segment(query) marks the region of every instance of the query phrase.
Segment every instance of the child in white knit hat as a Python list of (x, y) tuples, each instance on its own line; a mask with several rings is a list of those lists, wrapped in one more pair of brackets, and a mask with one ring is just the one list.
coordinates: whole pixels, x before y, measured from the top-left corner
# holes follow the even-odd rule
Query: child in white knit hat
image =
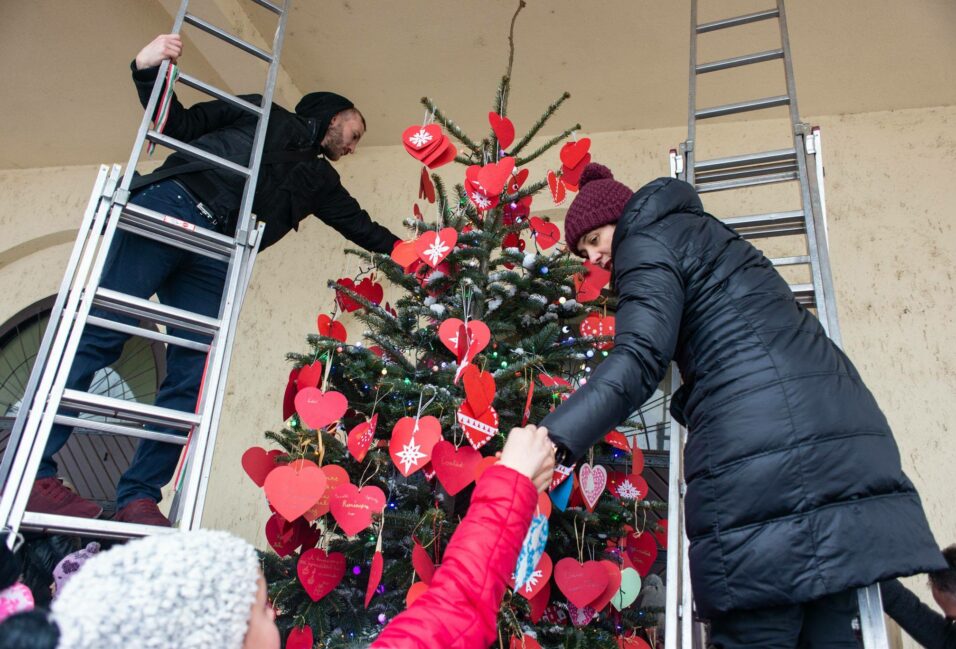
[(108, 649), (112, 647), (152, 649), (280, 649), (280, 639), (255, 550), (250, 544), (226, 532), (202, 530), (192, 532), (163, 534), (134, 541), (99, 554), (87, 561), (64, 587), (52, 606), (53, 618), (60, 630), (58, 649)]

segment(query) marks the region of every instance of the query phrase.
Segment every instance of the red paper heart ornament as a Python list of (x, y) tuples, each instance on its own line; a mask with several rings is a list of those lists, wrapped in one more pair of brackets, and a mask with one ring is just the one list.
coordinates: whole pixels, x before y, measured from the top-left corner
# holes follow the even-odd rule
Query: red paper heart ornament
[(536, 625), (543, 615), (550, 600), (551, 588), (550, 581), (546, 581), (541, 591), (533, 598), (529, 601), (530, 607), (530, 620)]
[(385, 494), (380, 488), (370, 485), (361, 489), (350, 483), (345, 483), (337, 487), (332, 493), (330, 500), (330, 509), (332, 516), (347, 536), (353, 536), (367, 528), (372, 524), (372, 517), (377, 514), (381, 514), (384, 509), (386, 502)]
[(424, 233), (416, 240), (415, 249), (418, 256), (421, 260), (433, 268), (437, 267), (452, 251), (457, 241), (458, 234), (455, 228), (448, 227), (438, 232), (430, 231)]
[[(614, 316), (604, 316), (596, 312), (592, 312), (581, 321), (580, 328), (580, 332), (582, 336), (615, 336), (615, 320)], [(613, 347), (613, 341), (606, 341), (594, 345), (598, 349), (606, 350)]]
[(587, 281), (585, 277), (581, 274), (574, 274), (573, 281), (575, 287), (576, 293), (575, 299), (580, 303), (585, 303), (590, 302), (601, 296), (601, 287)]
[(489, 372), (480, 370), (475, 366), (470, 366), (463, 371), (462, 378), (467, 401), (471, 406), (472, 411), (479, 414), (483, 413), (492, 405), (496, 392), (496, 387), (493, 375)]
[(620, 499), (629, 499), (639, 501), (646, 499), (648, 492), (648, 485), (646, 481), (642, 476), (634, 475), (629, 475), (618, 483), (613, 491)]
[(321, 498), (326, 486), (326, 477), (323, 471), (311, 460), (296, 460), (285, 466), (276, 467), (269, 473), (264, 482), (265, 495), (273, 508), (288, 521), (293, 521), (304, 513)]
[(617, 639), (618, 645), (618, 649), (652, 649), (651, 645), (641, 638), (636, 636), (619, 636)]
[(564, 201), (566, 197), (566, 187), (564, 181), (553, 171), (549, 171), (547, 175), (547, 179), (550, 191), (555, 205), (561, 205)]
[(435, 194), (435, 187), (425, 167), (423, 167), (421, 173), (419, 191), (418, 197), (426, 200), (430, 203), (434, 203), (436, 199)]
[(325, 314), (320, 314), (317, 318), (317, 329), (319, 334), (323, 336), (333, 338), (342, 342), (345, 342), (347, 338), (347, 333), (343, 324), (331, 318)]
[[(362, 308), (362, 305), (344, 292), (337, 290), (335, 299), (341, 309), (346, 313), (350, 313)], [(355, 291), (357, 287), (352, 278), (341, 278), (336, 280), (336, 284), (345, 288)]]
[(598, 561), (604, 568), (608, 576), (608, 582), (604, 591), (589, 605), (596, 610), (600, 611), (608, 605), (613, 597), (617, 594), (621, 586), (622, 577), (620, 568), (614, 562), (607, 560)]
[(534, 216), (529, 219), (529, 223), (534, 237), (539, 246), (543, 249), (547, 249), (555, 245), (560, 239), (560, 229), (553, 223), (546, 221), (539, 217)]
[(656, 529), (652, 532), (661, 547), (666, 550), (667, 548), (668, 526), (668, 519), (660, 519), (657, 524), (660, 529)]
[(604, 592), (608, 581), (608, 574), (604, 567), (597, 561), (588, 561), (581, 564), (576, 558), (566, 557), (558, 562), (554, 569), (554, 575), (557, 586), (569, 601), (580, 609), (588, 605)]
[(493, 456), (489, 456), (487, 457), (483, 457), (476, 468), (475, 473), (475, 481), (477, 482), (481, 477), (486, 470), (497, 463), (497, 458)]
[(418, 254), (416, 250), (416, 240), (402, 241), (395, 246), (390, 254), (391, 258), (400, 266), (408, 272), (407, 267), (418, 260)]
[(368, 420), (357, 425), (348, 433), (347, 442), (347, 446), (349, 451), (358, 463), (363, 461), (372, 443), (377, 425), (378, 414), (376, 413)]
[(296, 627), (291, 630), (285, 644), (285, 649), (312, 649), (314, 640), (312, 628), (307, 626), (304, 627)]
[(436, 568), (431, 557), (417, 539), (413, 539), (412, 564), (415, 571), (423, 583), (430, 584)]
[(579, 479), (580, 489), (586, 505), (589, 511), (593, 511), (601, 495), (605, 490), (607, 483), (607, 471), (603, 466), (597, 465), (583, 464), (579, 470)]
[(297, 381), (297, 386), (300, 391), (306, 388), (314, 388), (318, 387), (322, 380), (322, 373), (323, 369), (321, 361), (315, 360), (312, 364), (303, 366), (300, 370)]
[[(479, 320), (469, 320), (466, 326), (468, 343), (466, 360), (471, 360), (487, 346), (491, 338), (490, 330), (486, 324)], [(459, 340), (459, 329), (463, 323), (460, 319), (450, 318), (443, 321), (439, 327), (438, 333), (441, 341), (453, 354), (459, 355)]]
[[(553, 570), (553, 564), (549, 555), (545, 552), (541, 557), (529, 580), (521, 588), (516, 591), (527, 599), (532, 600), (541, 592), (552, 576)], [(514, 574), (510, 579), (510, 585), (514, 589)]]
[(633, 532), (627, 536), (627, 542), (626, 551), (632, 562), (634, 567), (642, 578), (648, 575), (658, 555), (658, 549), (656, 540), (652, 533), (644, 533), (640, 534)]
[(586, 281), (595, 285), (602, 289), (609, 284), (611, 276), (611, 271), (605, 269), (595, 264), (588, 260), (583, 264), (587, 271)]
[(419, 418), (411, 417), (404, 417), (398, 420), (393, 429), (389, 449), (391, 458), (403, 476), (407, 477), (424, 466), (431, 460), (432, 450), (441, 438), (441, 426), (439, 420), (431, 415)]
[[(514, 172), (514, 173), (508, 187), (509, 193), (516, 193), (521, 187), (528, 177), (530, 173), (528, 169), (522, 169)], [(531, 198), (530, 196), (525, 198)]]
[(464, 447), (456, 448), (452, 443), (442, 439), (433, 448), (431, 462), (438, 479), (449, 495), (454, 496), (467, 486), (474, 480), (475, 473), (482, 459), (480, 453), (472, 447)]
[(406, 608), (411, 607), (416, 600), (428, 590), (428, 584), (420, 581), (413, 584), (412, 585), (407, 592), (406, 597)]
[(377, 550), (373, 555), (369, 572), (369, 580), (367, 586), (365, 598), (365, 608), (367, 609), (372, 598), (380, 582), (383, 571), (383, 557), (381, 551)]
[(511, 636), (509, 643), (509, 649), (541, 649), (541, 645), (536, 641), (537, 640), (526, 634), (524, 634), (519, 638), (515, 636)]
[(379, 283), (374, 281), (373, 277), (364, 277), (354, 289), (357, 293), (376, 305), (380, 304), (384, 296), (384, 291), (383, 286)]
[(300, 581), (307, 593), (313, 601), (318, 601), (335, 589), (344, 576), (346, 565), (346, 558), (342, 553), (334, 552), (330, 554), (323, 550), (313, 548), (302, 553), (297, 564), (297, 574)]
[(293, 368), (290, 372), (284, 392), (282, 410), (283, 420), (289, 419), (295, 412), (294, 398), (297, 392), (297, 380), (299, 372), (299, 368)]
[(323, 392), (317, 388), (309, 387), (299, 391), (295, 398), (296, 411), (304, 423), (311, 429), (318, 430), (340, 419), (345, 413), (348, 407), (347, 399), (341, 393), (334, 391)]
[(590, 138), (582, 138), (574, 142), (567, 142), (562, 147), (559, 155), (562, 163), (565, 167), (572, 168), (576, 167), (588, 153), (591, 142)]
[(440, 127), (437, 123), (423, 126), (413, 125), (409, 127), (403, 132), (402, 139), (403, 144), (408, 152), (414, 157), (419, 160), (423, 160), (429, 153), (445, 139)]
[(265, 527), (265, 533), (267, 541), (279, 557), (283, 557), (290, 556), (301, 543), (300, 537), (297, 533), (297, 525), (286, 521), (280, 514), (274, 513), (268, 520)]
[(634, 436), (631, 448), (632, 457), (631, 460), (631, 473), (637, 475), (641, 474), (645, 465), (645, 459), (644, 454), (638, 443), (637, 436)]
[(498, 141), (500, 149), (506, 149), (511, 145), (514, 140), (515, 134), (515, 129), (513, 124), (509, 118), (501, 116), (494, 112), (489, 112), (488, 116), (491, 127)]
[(241, 465), (247, 474), (257, 486), (262, 487), (268, 474), (277, 466), (275, 459), (283, 451), (275, 450), (268, 452), (260, 447), (251, 447), (243, 453), (241, 460)]
[(573, 187), (575, 192), (576, 190), (581, 176), (586, 166), (590, 163), (591, 159), (590, 153), (587, 153), (575, 167), (562, 166), (562, 177), (569, 189)]
[(512, 173), (515, 167), (515, 162), (513, 157), (505, 157), (494, 163), (490, 163), (480, 168), (477, 175), (477, 181), (488, 196), (496, 196), (500, 195)]
[(462, 428), (471, 445), (475, 450), (479, 449), (489, 441), (498, 431), (499, 420), (497, 412), (492, 406), (480, 415), (476, 415), (466, 400), (457, 411), (457, 421)]
[(332, 464), (321, 467), (322, 472), (326, 475), (326, 487), (322, 495), (315, 504), (311, 507), (303, 514), (303, 518), (310, 522), (330, 511), (330, 501), (332, 494), (337, 487), (341, 485), (349, 483), (349, 476), (346, 470), (341, 466)]
[(572, 625), (579, 627), (587, 626), (596, 616), (598, 611), (591, 606), (579, 607), (568, 601), (568, 611)]
[(613, 447), (629, 453), (630, 449), (626, 436), (622, 433), (616, 430), (613, 430), (603, 437), (603, 441)]

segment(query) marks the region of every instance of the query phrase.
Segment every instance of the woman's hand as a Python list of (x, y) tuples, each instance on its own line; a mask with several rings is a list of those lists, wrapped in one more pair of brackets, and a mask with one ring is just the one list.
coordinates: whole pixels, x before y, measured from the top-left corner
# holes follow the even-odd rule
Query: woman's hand
[(513, 428), (508, 436), (500, 456), (500, 464), (509, 467), (530, 478), (539, 492), (544, 491), (551, 482), (555, 464), (554, 460), (555, 448), (548, 436), (546, 428), (530, 424), (522, 428)]

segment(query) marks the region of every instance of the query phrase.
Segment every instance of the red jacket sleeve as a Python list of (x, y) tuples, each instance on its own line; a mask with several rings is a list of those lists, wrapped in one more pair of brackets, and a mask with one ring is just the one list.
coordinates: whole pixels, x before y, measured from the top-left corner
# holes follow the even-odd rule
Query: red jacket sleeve
[(439, 647), (450, 649), (485, 649), (497, 639), (497, 613), (507, 585), (516, 564), (521, 545), (529, 527), (537, 501), (537, 492), (529, 478), (507, 467), (494, 465), (483, 474), (473, 494), (468, 512), (451, 539), (428, 590), (383, 630), (370, 649), (411, 649)]

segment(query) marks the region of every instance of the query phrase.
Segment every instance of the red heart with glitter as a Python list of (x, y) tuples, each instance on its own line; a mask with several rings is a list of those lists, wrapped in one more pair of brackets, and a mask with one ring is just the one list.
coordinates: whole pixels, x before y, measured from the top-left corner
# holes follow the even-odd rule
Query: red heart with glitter
[(302, 553), (297, 564), (297, 574), (300, 582), (313, 601), (318, 601), (335, 589), (345, 575), (346, 559), (344, 554), (336, 552), (330, 554), (323, 550), (314, 548)]
[[(469, 320), (466, 327), (468, 339), (468, 352), (466, 360), (471, 360), (487, 346), (490, 341), (491, 335), (490, 330), (485, 323), (479, 320)], [(439, 338), (446, 347), (457, 356), (459, 355), (459, 346), (463, 341), (459, 341), (459, 330), (463, 323), (460, 319), (450, 318), (443, 321), (438, 330)]]
[(499, 420), (497, 412), (493, 407), (489, 407), (483, 414), (476, 415), (467, 401), (460, 406), (457, 412), (457, 420), (474, 449), (479, 449), (489, 441), (498, 431)]
[(627, 537), (626, 552), (641, 577), (645, 577), (649, 574), (658, 554), (658, 548), (656, 540), (651, 533), (638, 534), (637, 532), (631, 532)]
[(458, 236), (457, 229), (449, 227), (437, 232), (431, 230), (424, 233), (415, 241), (415, 249), (418, 256), (423, 262), (435, 269), (450, 253), (454, 249)]
[(357, 425), (348, 433), (347, 440), (347, 446), (349, 451), (358, 463), (363, 461), (374, 437), (377, 424), (378, 414), (376, 413), (368, 420)]
[[(600, 313), (592, 312), (581, 321), (580, 328), (580, 332), (582, 336), (615, 336), (615, 316), (602, 316)], [(613, 340), (595, 344), (596, 348), (603, 350), (613, 348)]]
[(247, 474), (257, 486), (262, 487), (267, 476), (277, 465), (275, 458), (283, 454), (282, 450), (275, 450), (267, 451), (260, 447), (251, 447), (243, 453), (241, 460), (241, 465)]
[(312, 364), (303, 366), (300, 371), (297, 381), (297, 386), (300, 391), (306, 388), (314, 388), (318, 387), (322, 380), (322, 365), (320, 361), (316, 360)]
[(341, 322), (334, 320), (325, 314), (320, 314), (317, 318), (317, 329), (319, 334), (323, 336), (332, 338), (340, 341), (345, 342), (347, 338), (347, 333), (345, 327)]
[(274, 509), (287, 521), (292, 521), (302, 515), (320, 499), (326, 488), (326, 475), (315, 463), (308, 460), (296, 460), (285, 466), (276, 467), (269, 473), (264, 482), (264, 488), (267, 499)]
[(439, 481), (450, 496), (454, 496), (467, 486), (474, 481), (475, 472), (482, 459), (480, 453), (472, 447), (464, 447), (457, 448), (450, 442), (442, 440), (435, 445), (432, 451), (432, 465)]
[(591, 161), (591, 156), (588, 152), (581, 160), (576, 167), (572, 167), (562, 166), (562, 174), (561, 176), (567, 185), (577, 188), (581, 176), (585, 168)]
[(409, 127), (403, 132), (402, 139), (403, 144), (408, 153), (417, 159), (422, 160), (446, 139), (439, 124), (430, 124), (426, 126), (413, 125)]
[(603, 565), (598, 561), (587, 561), (582, 564), (576, 558), (566, 557), (558, 562), (554, 569), (555, 582), (561, 591), (569, 601), (579, 608), (586, 607), (604, 592), (608, 582), (608, 574)]
[(555, 205), (559, 205), (563, 203), (566, 197), (566, 187), (564, 181), (556, 175), (555, 171), (549, 171), (547, 177), (549, 187)]
[(423, 583), (430, 584), (436, 569), (435, 565), (431, 557), (420, 543), (417, 538), (413, 538), (412, 561), (412, 565), (416, 573)]
[(299, 391), (295, 398), (296, 411), (304, 423), (311, 429), (317, 430), (340, 419), (346, 412), (348, 405), (346, 397), (340, 393), (335, 391), (322, 392), (319, 388), (309, 387)]
[(491, 127), (498, 141), (500, 149), (506, 149), (511, 145), (514, 140), (515, 134), (515, 129), (513, 124), (509, 118), (501, 116), (494, 112), (489, 112), (488, 116)]
[(285, 644), (285, 649), (312, 649), (313, 645), (313, 631), (308, 625), (304, 627), (296, 627), (291, 630)]
[(383, 512), (386, 502), (386, 497), (383, 491), (378, 487), (371, 485), (359, 489), (356, 485), (349, 483), (339, 485), (333, 490), (330, 499), (330, 509), (332, 516), (347, 536), (352, 536), (368, 528), (372, 523), (372, 516)]
[(321, 469), (326, 476), (326, 488), (323, 494), (313, 506), (302, 515), (304, 519), (310, 522), (330, 511), (330, 502), (333, 492), (338, 486), (348, 483), (350, 479), (346, 470), (342, 466), (332, 464), (321, 467)]
[(467, 401), (475, 413), (482, 414), (492, 405), (496, 392), (496, 387), (493, 375), (489, 372), (480, 370), (475, 366), (469, 366), (463, 371), (462, 378)]
[(585, 137), (575, 142), (567, 142), (562, 147), (559, 155), (562, 163), (565, 167), (572, 168), (577, 167), (588, 153), (591, 142), (591, 139)]
[[(532, 576), (517, 592), (528, 600), (534, 599), (544, 588), (552, 576), (553, 568), (552, 558), (545, 552), (541, 556)], [(509, 579), (510, 586), (514, 589), (514, 574)]]
[(496, 196), (500, 195), (512, 173), (515, 166), (514, 158), (510, 157), (505, 157), (495, 163), (490, 163), (481, 167), (477, 175), (477, 180), (488, 196)]
[(424, 466), (431, 460), (432, 450), (441, 438), (441, 425), (438, 419), (433, 416), (425, 416), (420, 418), (410, 417), (401, 417), (393, 428), (388, 450), (394, 463), (403, 476), (407, 477)]
[(454, 160), (458, 152), (456, 147), (448, 138), (444, 138), (442, 142), (433, 150), (422, 161), (429, 169), (436, 169)]
[(529, 223), (534, 237), (539, 246), (543, 249), (547, 249), (555, 245), (560, 239), (560, 229), (554, 224), (535, 216), (529, 219)]

